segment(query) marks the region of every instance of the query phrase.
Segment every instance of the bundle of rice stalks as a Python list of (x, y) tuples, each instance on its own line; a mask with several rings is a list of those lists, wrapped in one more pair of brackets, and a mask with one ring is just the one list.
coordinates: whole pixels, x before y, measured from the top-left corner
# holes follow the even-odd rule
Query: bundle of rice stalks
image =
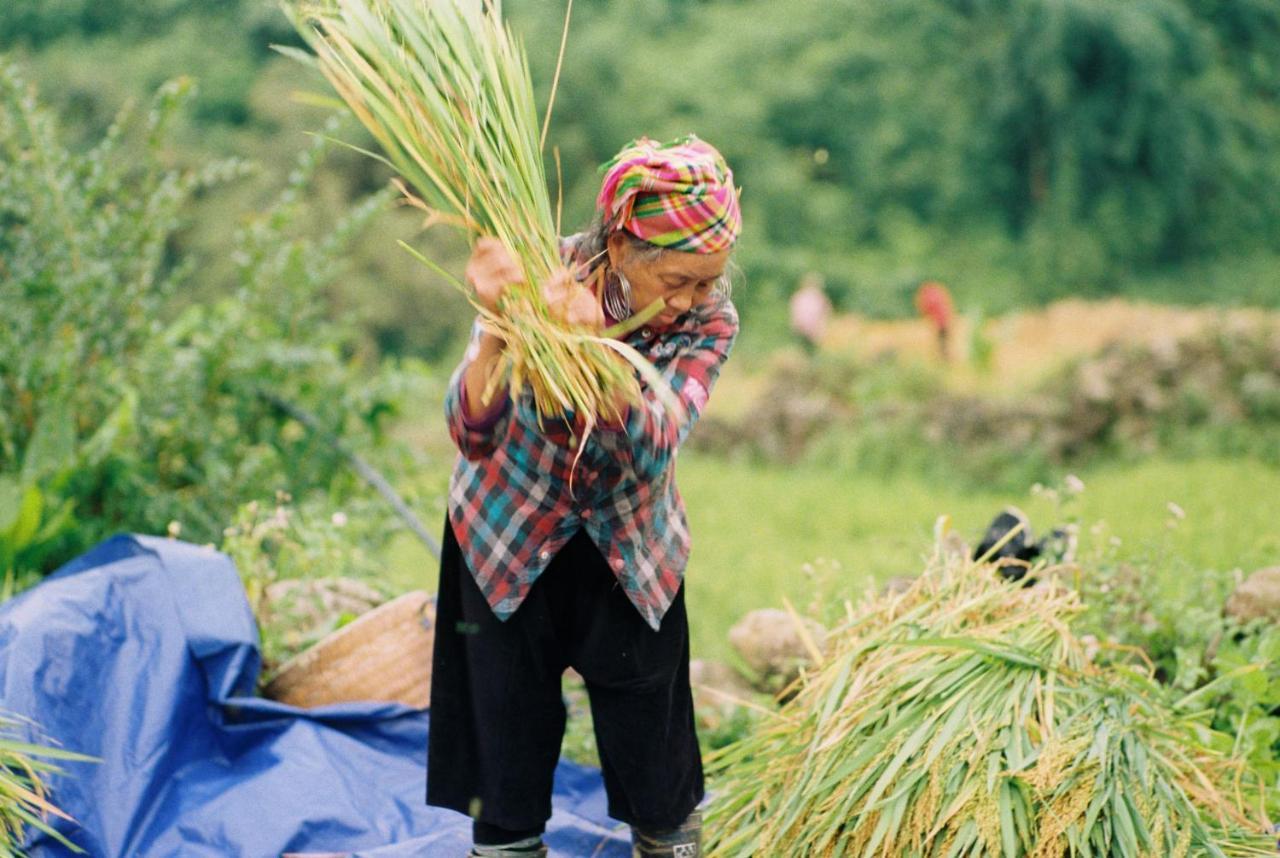
[(846, 623), (832, 632), (817, 664), (797, 681), (794, 698), (744, 740), (710, 755), (708, 768), (717, 780), (707, 816), (710, 856), (982, 856), (1056, 858), (1060, 856), (1274, 856), (1260, 811), (1251, 816), (1242, 797), (1247, 775), (1240, 764), (1211, 750), (1208, 728), (1179, 712), (1140, 661), (1102, 667), (1091, 664), (1070, 627), (1083, 608), (1076, 594), (1052, 577), (1031, 589), (1001, 582), (991, 567), (939, 554), (910, 590), (847, 607)]
[[(619, 353), (653, 383), (658, 374), (637, 352), (612, 338), (621, 331), (570, 330), (553, 316), (545, 290), (560, 265), (556, 224), (549, 197), (527, 60), (521, 45), (500, 20), (500, 3), (481, 0), (285, 0), (286, 12), (315, 55), (280, 47), (280, 51), (317, 67), (378, 143), (384, 154), (364, 152), (394, 168), (408, 185), (400, 184), (410, 202), (428, 212), (428, 221), (456, 225), (472, 237), (495, 236), (513, 252), (525, 282), (508, 290), (497, 313), (482, 308), (467, 286), (406, 246), (419, 260), (446, 277), (469, 296), (491, 330), (506, 341), (513, 393), (529, 384), (540, 416), (575, 414), (590, 428), (599, 416), (616, 418), (618, 393), (636, 397), (634, 374), (614, 353)], [(660, 310), (659, 305), (630, 321), (634, 326)], [(495, 379), (508, 371), (504, 364)]]

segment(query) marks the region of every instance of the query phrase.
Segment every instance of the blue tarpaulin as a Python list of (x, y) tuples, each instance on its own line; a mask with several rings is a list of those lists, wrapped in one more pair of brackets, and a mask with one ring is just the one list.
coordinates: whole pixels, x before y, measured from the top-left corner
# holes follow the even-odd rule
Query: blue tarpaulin
[[(51, 779), (53, 801), (77, 820), (55, 826), (94, 858), (278, 856), (286, 852), (333, 852), (380, 858), (465, 855), (471, 827), (465, 815), (424, 805), (428, 713), (397, 704), (360, 703), (303, 710), (253, 696), (260, 667), (255, 624), (235, 567), (224, 554), (182, 542), (143, 536), (118, 536), (102, 543), (31, 590), (0, 606), (0, 708), (31, 719), (60, 746), (100, 758), (96, 763), (64, 763), (65, 773)], [(614, 858), (630, 854), (623, 828), (607, 818), (600, 772), (563, 762), (557, 770), (554, 811), (546, 837), (552, 855)], [(36, 835), (28, 847), (34, 857), (72, 854), (47, 836)]]

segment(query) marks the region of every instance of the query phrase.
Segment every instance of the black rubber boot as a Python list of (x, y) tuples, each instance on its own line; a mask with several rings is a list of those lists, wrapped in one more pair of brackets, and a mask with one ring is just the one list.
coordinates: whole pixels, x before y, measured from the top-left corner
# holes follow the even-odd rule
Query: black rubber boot
[(540, 838), (535, 836), (514, 843), (502, 845), (475, 845), (468, 854), (468, 858), (547, 858), (548, 848), (541, 842)]
[(664, 831), (645, 831), (632, 827), (633, 858), (700, 858), (702, 821), (700, 811), (695, 810), (678, 828)]

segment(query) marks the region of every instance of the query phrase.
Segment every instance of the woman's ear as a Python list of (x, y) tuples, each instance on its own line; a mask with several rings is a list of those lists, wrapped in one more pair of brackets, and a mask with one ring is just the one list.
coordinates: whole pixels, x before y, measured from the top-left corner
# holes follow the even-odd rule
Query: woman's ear
[(617, 271), (626, 262), (631, 248), (621, 230), (615, 230), (609, 234), (606, 240), (606, 246), (610, 269)]

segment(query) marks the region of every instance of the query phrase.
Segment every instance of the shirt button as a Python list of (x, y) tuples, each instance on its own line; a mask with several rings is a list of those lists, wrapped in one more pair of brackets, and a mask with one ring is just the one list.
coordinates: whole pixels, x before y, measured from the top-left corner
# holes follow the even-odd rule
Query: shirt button
[(540, 552), (539, 556), (542, 561), (548, 561), (550, 558), (550, 552), (546, 550)]
[(617, 558), (612, 561), (613, 568), (616, 570), (622, 570), (625, 564), (623, 558)]
[(647, 339), (652, 336), (652, 332), (650, 328), (644, 327), (639, 331), (641, 338)]
[(582, 511), (581, 516), (585, 519), (590, 519), (592, 515), (592, 510), (588, 509)]

